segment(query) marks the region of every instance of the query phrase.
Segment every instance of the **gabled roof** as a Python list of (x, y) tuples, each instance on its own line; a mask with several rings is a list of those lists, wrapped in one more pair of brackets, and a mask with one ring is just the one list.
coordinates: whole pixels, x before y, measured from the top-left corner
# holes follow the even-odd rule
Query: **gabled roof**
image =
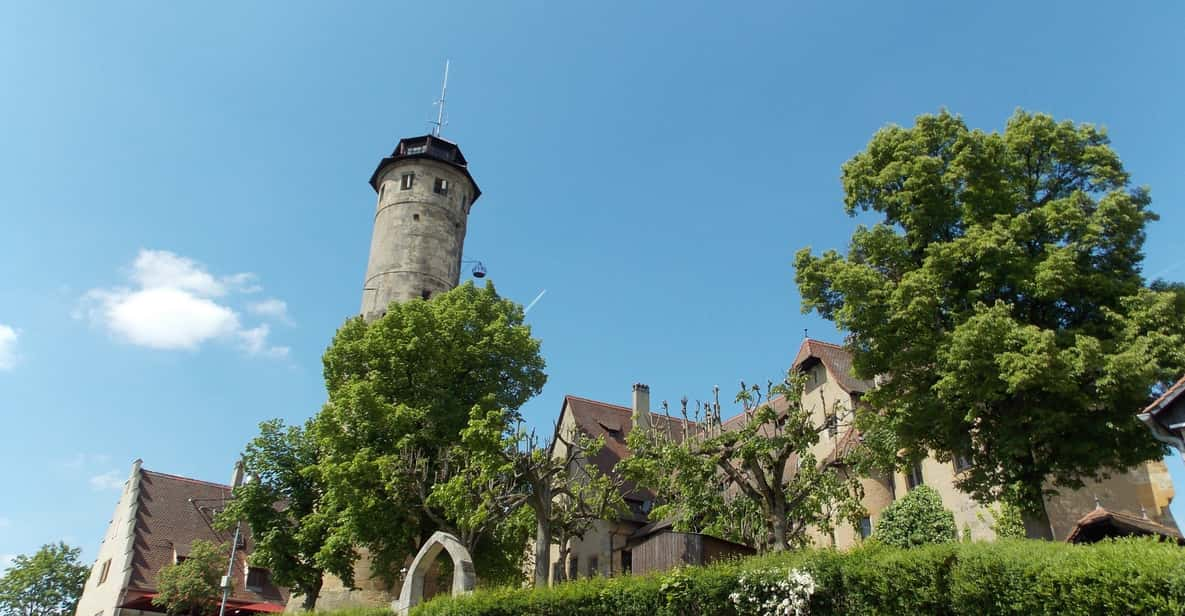
[(1185, 400), (1185, 376), (1184, 376), (1168, 389), (1159, 397), (1142, 411), (1154, 416), (1174, 403), (1179, 399)]
[(823, 363), (830, 377), (847, 393), (865, 393), (874, 387), (873, 381), (856, 378), (852, 371), (852, 357), (850, 352), (838, 345), (808, 338), (803, 341), (792, 365), (795, 370), (810, 368), (815, 362)]
[[(231, 486), (141, 469), (134, 535), (134, 553), (128, 589), (152, 592), (156, 590), (158, 573), (165, 566), (174, 564), (175, 555), (188, 556), (192, 542), (198, 540), (230, 544), (234, 533), (214, 530), (212, 522), (215, 513), (224, 508), (231, 495)], [(236, 555), (235, 580), (233, 598), (248, 603), (266, 603), (284, 606), (288, 594), (270, 583), (260, 592), (246, 590), (243, 581), (246, 557), (253, 545), (245, 523), (240, 548)]]
[[(633, 427), (632, 410), (626, 407), (569, 395), (564, 398), (564, 405), (572, 415), (578, 429), (592, 438), (604, 437), (605, 446), (590, 459), (602, 474), (611, 475), (617, 462), (632, 455), (626, 444), (626, 438)], [(667, 431), (675, 438), (681, 439), (684, 422), (681, 418), (670, 417), (650, 412), (652, 429)], [(639, 488), (631, 482), (627, 482), (622, 494), (628, 497), (649, 499), (653, 497), (653, 493)], [(687, 421), (688, 427), (699, 425), (694, 422)]]
[(1151, 520), (1124, 513), (1111, 511), (1101, 507), (1095, 509), (1081, 518), (1065, 540), (1070, 543), (1092, 543), (1108, 537), (1155, 535), (1185, 545), (1185, 539), (1179, 531)]

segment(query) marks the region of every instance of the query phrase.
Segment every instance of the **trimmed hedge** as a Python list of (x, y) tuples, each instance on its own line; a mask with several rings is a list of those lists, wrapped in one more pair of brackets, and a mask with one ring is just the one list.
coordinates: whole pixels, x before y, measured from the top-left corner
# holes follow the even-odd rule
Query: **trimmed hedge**
[(989, 543), (932, 545), (906, 550), (875, 544), (845, 552), (813, 550), (763, 556), (653, 575), (581, 580), (539, 590), (502, 588), (485, 590), (460, 598), (439, 597), (411, 611), (413, 616), (673, 616), (739, 613), (728, 595), (741, 590), (738, 579), (744, 573), (776, 568), (786, 571), (795, 568), (811, 572), (818, 587), (810, 602), (812, 616), (839, 614), (883, 614), (992, 615), (1185, 614), (1185, 548), (1143, 539), (1130, 539), (1083, 546), (1024, 540)]

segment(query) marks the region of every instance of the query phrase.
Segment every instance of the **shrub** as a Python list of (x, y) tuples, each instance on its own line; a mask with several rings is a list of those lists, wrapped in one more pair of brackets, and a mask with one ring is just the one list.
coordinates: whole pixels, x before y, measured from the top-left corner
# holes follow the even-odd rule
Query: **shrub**
[(955, 542), (957, 538), (957, 529), (952, 512), (943, 507), (940, 495), (931, 487), (923, 485), (913, 489), (901, 499), (894, 502), (883, 511), (873, 537), (875, 541), (896, 547), (905, 548), (927, 544)]
[[(1185, 614), (1185, 549), (1172, 544), (1137, 539), (1106, 542), (1088, 547), (1028, 540), (987, 543), (949, 543), (902, 549), (876, 544), (841, 553), (833, 550), (812, 550), (775, 554), (652, 575), (580, 580), (538, 590), (511, 588), (483, 590), (461, 598), (438, 597), (412, 611), (413, 616), (651, 616), (781, 614), (824, 616), (835, 614), (888, 615), (905, 614), (970, 615)], [(808, 593), (807, 574), (815, 587)], [(800, 611), (786, 610), (793, 603)]]

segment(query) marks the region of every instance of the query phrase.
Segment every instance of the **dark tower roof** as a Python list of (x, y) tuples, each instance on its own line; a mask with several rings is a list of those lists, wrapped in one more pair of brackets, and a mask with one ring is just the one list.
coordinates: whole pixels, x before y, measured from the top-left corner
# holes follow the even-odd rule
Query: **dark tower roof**
[(473, 201), (482, 195), (480, 189), (468, 170), (466, 161), (458, 145), (433, 134), (423, 136), (401, 139), (392, 154), (382, 159), (368, 182), (378, 192), (377, 181), (384, 168), (398, 160), (423, 158), (435, 160), (445, 163), (459, 170), (468, 178), (473, 185), (475, 190)]

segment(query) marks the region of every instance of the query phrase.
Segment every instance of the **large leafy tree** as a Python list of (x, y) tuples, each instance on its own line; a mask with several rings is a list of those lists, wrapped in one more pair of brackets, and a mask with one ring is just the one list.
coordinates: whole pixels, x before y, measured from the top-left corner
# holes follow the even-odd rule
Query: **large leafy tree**
[(539, 341), (531, 336), (520, 305), (499, 297), (491, 283), (480, 289), (469, 283), (432, 298), (392, 304), (384, 316), (369, 323), (360, 318), (349, 319), (339, 330), (323, 358), (328, 400), (310, 428), (320, 452), (316, 479), (325, 485), (325, 504), (335, 512), (337, 521), (329, 530), (328, 544), (358, 546), (368, 549), (377, 572), (390, 580), (422, 539), (438, 526), (427, 515), (419, 497), (424, 479), (416, 465), (433, 468), (460, 439), (472, 409), (482, 404), (514, 412), (541, 390), (546, 379)]
[(688, 423), (684, 399), (683, 421), (675, 431), (654, 428), (632, 430), (626, 440), (633, 454), (617, 465), (627, 477), (656, 492), (660, 504), (651, 511), (651, 519), (673, 519), (676, 529), (716, 534), (766, 550), (781, 551), (807, 544), (810, 527), (829, 533), (836, 521), (845, 520), (855, 524), (863, 514), (861, 485), (848, 466), (844, 448), (831, 451), (821, 459), (813, 453), (829, 423), (816, 421), (810, 410), (802, 405), (805, 376), (791, 371), (781, 382), (765, 387), (741, 385), (736, 401), (742, 405), (744, 419), (726, 426), (720, 422), (719, 404), (708, 405), (702, 422)]
[(228, 546), (201, 540), (197, 540), (192, 543), (189, 555), (183, 562), (163, 567), (158, 574), (157, 594), (152, 600), (153, 605), (164, 609), (168, 615), (206, 616), (215, 612), (222, 592), (220, 581), (226, 569)]
[(1001, 134), (969, 129), (961, 118), (945, 112), (918, 117), (914, 126), (882, 128), (863, 151), (842, 166), (846, 212), (880, 217), (874, 225), (857, 227), (846, 255), (831, 250), (817, 256), (804, 248), (796, 257), (796, 278), (806, 311), (816, 311), (848, 333), (856, 373), (863, 378), (884, 377), (865, 400), (879, 412), (860, 415), (865, 441), (879, 449), (882, 462), (901, 464), (933, 450), (941, 457), (969, 456), (975, 464), (957, 484), (983, 502), (1005, 497), (1026, 508), (1030, 536), (1050, 535), (1043, 502), (1050, 489), (1080, 487), (1084, 478), (1131, 466), (1164, 453), (1134, 416), (1157, 386), (1185, 369), (1180, 303), (1169, 287), (1149, 288), (1140, 275), (1146, 224), (1154, 219), (1148, 189), (1130, 186), (1129, 176), (1102, 129), (1017, 110)]
[(280, 419), (260, 423), (260, 434), (246, 445), (243, 463), (252, 480), (235, 488), (233, 498), (215, 521), (223, 529), (232, 528), (242, 520), (251, 527), (254, 548), (251, 555), (251, 563), (268, 568), (277, 584), (287, 587), (303, 597), (303, 608), (308, 611), (315, 607), (325, 571), (348, 575), (352, 568), (352, 550), (348, 544), (329, 542), (330, 531), (337, 519), (337, 513), (325, 499), (325, 489), (316, 468), (320, 456), (306, 426), (286, 426)]
[(89, 568), (79, 562), (80, 549), (60, 543), (43, 545), (34, 555), (17, 555), (0, 579), (0, 616), (67, 616), (73, 614), (88, 576)]

